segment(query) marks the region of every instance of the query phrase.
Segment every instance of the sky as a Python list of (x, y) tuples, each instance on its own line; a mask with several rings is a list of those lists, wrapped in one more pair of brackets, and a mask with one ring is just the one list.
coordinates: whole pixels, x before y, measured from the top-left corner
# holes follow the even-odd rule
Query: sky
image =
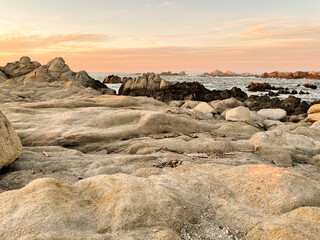
[(0, 66), (26, 55), (43, 64), (60, 55), (74, 71), (85, 70), (91, 72), (122, 72), (173, 71), (208, 72), (218, 69), (225, 71), (229, 70), (237, 72), (251, 72), (255, 73), (275, 71), (320, 71), (320, 0), (169, 0), (62, 0), (0, 0)]

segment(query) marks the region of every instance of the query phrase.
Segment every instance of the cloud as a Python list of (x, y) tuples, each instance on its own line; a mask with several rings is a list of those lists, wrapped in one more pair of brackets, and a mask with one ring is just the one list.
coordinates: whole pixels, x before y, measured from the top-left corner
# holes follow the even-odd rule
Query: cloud
[(13, 53), (18, 51), (23, 52), (30, 52), (49, 51), (53, 49), (72, 49), (77, 46), (83, 48), (95, 46), (108, 40), (108, 36), (99, 34), (86, 34), (75, 33), (71, 34), (61, 34), (51, 35), (47, 36), (39, 34), (31, 35), (23, 35), (19, 34), (13, 35), (6, 34), (0, 35), (0, 51), (3, 54), (8, 54)]
[(174, 3), (170, 1), (165, 1), (161, 3), (160, 6), (161, 7), (170, 7), (174, 5)]
[[(236, 45), (232, 46), (206, 47), (179, 47), (175, 46), (161, 47), (133, 48), (109, 49), (93, 49), (77, 51), (77, 49), (68, 52), (56, 50), (48, 53), (31, 54), (32, 59), (45, 63), (49, 60), (57, 56), (63, 56), (71, 68), (78, 71), (80, 70), (110, 72), (123, 72), (172, 71), (180, 71), (185, 70), (203, 72), (215, 69), (230, 70), (238, 72), (259, 72), (279, 70), (280, 71), (312, 70), (319, 71), (320, 40), (310, 40), (306, 41), (300, 40), (257, 46), (240, 46)], [(13, 60), (19, 59), (20, 55), (16, 55), (16, 59), (10, 59)]]
[(307, 39), (320, 39), (320, 25), (313, 24), (311, 25), (307, 24), (289, 25), (285, 26), (283, 25), (279, 26), (277, 25), (260, 24), (254, 25), (249, 27), (246, 31), (236, 34), (241, 40), (255, 40), (253, 41), (260, 40), (283, 40), (288, 41), (286, 40)]

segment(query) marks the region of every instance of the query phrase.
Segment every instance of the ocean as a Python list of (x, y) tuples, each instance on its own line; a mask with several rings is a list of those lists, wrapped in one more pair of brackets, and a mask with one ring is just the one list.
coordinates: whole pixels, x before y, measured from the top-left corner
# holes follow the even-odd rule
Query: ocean
[[(249, 95), (263, 95), (267, 92), (251, 92), (246, 88), (250, 82), (267, 82), (273, 86), (278, 87), (288, 88), (290, 91), (295, 90), (299, 91), (302, 90), (311, 94), (307, 95), (308, 94), (301, 95), (299, 94), (293, 95), (300, 98), (305, 101), (310, 102), (317, 100), (320, 100), (320, 80), (300, 79), (263, 79), (251, 77), (202, 77), (198, 75), (187, 75), (185, 76), (162, 76), (162, 78), (168, 81), (173, 82), (191, 82), (195, 81), (200, 83), (210, 90), (216, 89), (217, 90), (221, 90), (230, 89), (234, 86), (240, 88), (244, 91)], [(123, 77), (134, 77), (139, 76), (131, 73), (119, 73), (97, 72), (90, 72), (89, 75), (95, 79), (101, 81), (105, 78), (110, 75), (117, 75), (122, 78)], [(122, 84), (107, 84), (108, 87), (118, 91), (121, 85)], [(317, 86), (317, 89), (309, 89), (303, 86), (306, 83), (310, 83)], [(287, 98), (289, 95), (284, 94), (279, 96), (279, 98)], [(297, 86), (299, 83), (301, 86)]]

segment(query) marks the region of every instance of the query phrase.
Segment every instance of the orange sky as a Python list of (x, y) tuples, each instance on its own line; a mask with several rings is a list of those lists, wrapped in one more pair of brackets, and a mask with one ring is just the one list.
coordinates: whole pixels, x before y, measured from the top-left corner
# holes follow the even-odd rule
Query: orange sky
[[(320, 5), (318, 1), (307, 0), (300, 6), (299, 1), (271, 0), (267, 6), (260, 5), (264, 10), (259, 9), (259, 4), (249, 0), (245, 0), (239, 5), (239, 1), (229, 0), (223, 3), (216, 1), (201, 1), (203, 6), (196, 5), (190, 1), (137, 1), (137, 5), (130, 5), (128, 0), (121, 3), (114, 1), (106, 1), (93, 0), (90, 5), (87, 1), (79, 1), (76, 8), (70, 0), (63, 5), (64, 9), (59, 10), (59, 4), (41, 3), (36, 0), (27, 0), (28, 4), (17, 0), (6, 1), (0, 0), (1, 9), (5, 12), (0, 18), (0, 65), (4, 65), (8, 62), (18, 60), (22, 55), (27, 55), (43, 64), (57, 56), (62, 56), (73, 70), (99, 71), (108, 72), (183, 71), (181, 70), (201, 72), (210, 71), (215, 69), (228, 70), (239, 72), (248, 72), (312, 70), (320, 71), (320, 18), (318, 12)], [(241, 9), (244, 3), (251, 3), (252, 8)], [(30, 2), (37, 2), (37, 9), (30, 8)], [(44, 11), (37, 13), (39, 7)], [(273, 8), (273, 2), (278, 8)], [(284, 2), (291, 3), (290, 7)], [(280, 16), (278, 12), (285, 13)]]

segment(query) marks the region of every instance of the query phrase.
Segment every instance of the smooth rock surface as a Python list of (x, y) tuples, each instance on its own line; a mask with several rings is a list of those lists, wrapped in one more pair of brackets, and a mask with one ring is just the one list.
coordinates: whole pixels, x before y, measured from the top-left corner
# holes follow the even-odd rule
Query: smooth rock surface
[(231, 109), (226, 112), (226, 120), (229, 121), (251, 121), (250, 110), (248, 108), (240, 106), (240, 107), (235, 108)]
[(19, 138), (17, 134), (13, 129), (10, 122), (8, 120), (4, 114), (0, 111), (0, 169), (5, 166), (7, 166), (12, 163), (12, 162), (18, 158), (22, 151), (22, 146)]
[(266, 118), (272, 120), (280, 120), (284, 119), (287, 115), (286, 111), (282, 109), (262, 109), (258, 111), (257, 114), (264, 118)]

